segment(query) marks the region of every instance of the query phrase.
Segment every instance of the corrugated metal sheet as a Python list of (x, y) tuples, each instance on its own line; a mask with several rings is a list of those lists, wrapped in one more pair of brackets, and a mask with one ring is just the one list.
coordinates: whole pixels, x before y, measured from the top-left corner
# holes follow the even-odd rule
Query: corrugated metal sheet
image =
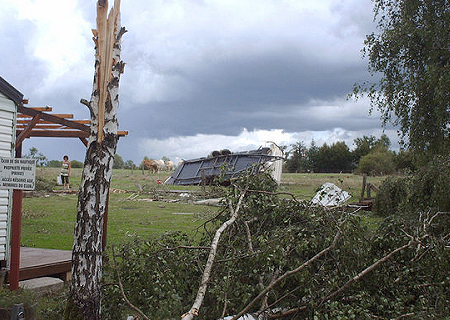
[(325, 207), (330, 206), (336, 206), (341, 205), (347, 201), (351, 196), (348, 192), (344, 191), (332, 183), (330, 182), (325, 182), (321, 187), (311, 201), (314, 204), (319, 204)]
[[(5, 84), (4, 80), (0, 78), (0, 90), (4, 90), (6, 88), (7, 92), (1, 91), (0, 94), (0, 157), (12, 157), (14, 148), (15, 134), (16, 106), (15, 102), (20, 101), (21, 103), (23, 96), (18, 91)], [(0, 190), (0, 260), (8, 260), (9, 254), (9, 234), (11, 217), (12, 203), (12, 191), (6, 190)]]
[(272, 155), (270, 148), (259, 148), (261, 149), (244, 152), (219, 154), (211, 157), (188, 160), (183, 161), (177, 168), (170, 178), (166, 180), (165, 184), (184, 185), (192, 185), (211, 182), (216, 178), (222, 175), (224, 179), (230, 179), (248, 171), (255, 173), (271, 166), (275, 162), (281, 162), (281, 157)]

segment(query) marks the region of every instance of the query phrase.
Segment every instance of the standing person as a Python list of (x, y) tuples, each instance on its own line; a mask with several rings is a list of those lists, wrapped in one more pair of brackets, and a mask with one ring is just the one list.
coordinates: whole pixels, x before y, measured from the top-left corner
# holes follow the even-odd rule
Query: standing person
[(63, 160), (61, 172), (61, 177), (63, 185), (63, 189), (66, 189), (66, 185), (68, 190), (69, 188), (70, 190), (69, 180), (71, 165), (69, 158), (66, 154), (63, 158)]

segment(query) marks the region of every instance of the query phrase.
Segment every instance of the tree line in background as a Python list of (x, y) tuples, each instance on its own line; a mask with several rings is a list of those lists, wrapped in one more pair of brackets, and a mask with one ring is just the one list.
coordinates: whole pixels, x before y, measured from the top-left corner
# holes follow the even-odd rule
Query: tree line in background
[[(46, 167), (58, 168), (62, 166), (63, 160), (48, 160), (48, 158), (35, 147), (31, 147), (28, 152), (25, 156), (26, 158), (35, 159), (37, 166)], [(114, 160), (113, 169), (134, 169), (138, 168), (132, 160), (128, 160), (124, 161), (122, 157), (118, 154), (114, 155)], [(83, 162), (76, 160), (70, 160), (72, 168), (83, 168)]]
[(381, 175), (390, 174), (396, 171), (409, 170), (414, 170), (414, 166), (411, 152), (407, 150), (401, 150), (398, 154), (389, 149), (391, 144), (390, 139), (384, 134), (378, 139), (374, 136), (364, 136), (354, 140), (355, 149), (351, 151), (349, 147), (343, 142), (337, 142), (330, 145), (325, 143), (321, 147), (317, 146), (313, 140), (308, 148), (303, 141), (296, 142), (289, 147), (285, 147), (285, 152), (286, 158), (284, 170), (291, 173), (308, 172), (324, 173), (339, 172), (351, 172), (374, 175)]
[[(412, 152), (408, 150), (402, 150), (397, 153), (389, 149), (391, 144), (389, 138), (384, 134), (378, 139), (373, 135), (356, 138), (354, 142), (355, 147), (352, 151), (344, 142), (336, 142), (332, 144), (325, 143), (320, 147), (316, 145), (314, 139), (308, 148), (303, 141), (299, 141), (289, 146), (283, 146), (285, 155), (285, 159), (283, 171), (291, 173), (321, 173), (354, 172), (359, 174), (380, 175), (390, 174), (394, 172), (407, 170), (414, 171), (415, 167), (413, 159)], [(36, 159), (38, 166), (55, 167), (61, 167), (63, 161), (55, 160), (49, 160), (33, 146), (25, 156), (29, 158)], [(145, 170), (144, 161), (149, 159), (146, 155), (143, 160), (138, 166), (131, 160), (124, 160), (119, 154), (115, 154), (113, 169), (136, 169)], [(83, 168), (83, 163), (76, 160), (71, 160), (72, 168)], [(171, 160), (163, 156), (162, 160)]]

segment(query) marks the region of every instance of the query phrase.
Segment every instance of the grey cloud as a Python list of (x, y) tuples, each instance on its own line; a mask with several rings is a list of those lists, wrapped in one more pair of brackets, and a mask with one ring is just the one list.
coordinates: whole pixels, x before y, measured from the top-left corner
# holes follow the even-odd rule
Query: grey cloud
[[(139, 122), (149, 123), (149, 134), (161, 138), (172, 135), (185, 135), (193, 132), (235, 134), (244, 127), (265, 129), (282, 128), (292, 131), (304, 126), (308, 130), (317, 128), (316, 122), (325, 125), (333, 125), (333, 119), (328, 120), (326, 114), (312, 122), (306, 120), (315, 118), (309, 102), (315, 99), (331, 103), (338, 97), (344, 98), (351, 90), (355, 80), (366, 75), (365, 66), (359, 61), (353, 66), (339, 66), (338, 61), (327, 65), (314, 60), (312, 56), (306, 58), (298, 51), (280, 49), (280, 52), (260, 53), (256, 55), (243, 58), (238, 56), (199, 66), (194, 70), (179, 71), (179, 74), (184, 80), (179, 88), (174, 81), (166, 95), (174, 97), (184, 95), (188, 85), (188, 96), (183, 99), (168, 102), (150, 101), (144, 105), (133, 104), (140, 116)], [(146, 95), (145, 88), (141, 89)]]
[[(381, 126), (377, 117), (367, 117), (368, 105), (345, 103), (345, 98), (355, 82), (367, 79), (366, 62), (361, 59), (360, 50), (363, 44), (364, 35), (373, 29), (370, 0), (354, 0), (336, 1), (323, 17), (303, 12), (296, 12), (283, 5), (276, 6), (270, 1), (254, 2), (253, 11), (220, 11), (214, 2), (191, 1), (153, 2), (132, 0), (122, 4), (122, 24), (130, 31), (123, 37), (122, 58), (127, 64), (120, 85), (120, 106), (118, 116), (120, 129), (130, 131), (129, 136), (121, 141), (131, 150), (136, 147), (140, 138), (164, 139), (170, 137), (210, 134), (237, 135), (244, 129), (283, 129), (288, 132), (332, 130), (339, 127), (347, 131), (372, 130)], [(89, 117), (86, 108), (78, 103), (81, 98), (89, 98), (92, 88), (93, 56), (84, 57), (79, 66), (70, 70), (51, 86), (44, 89), (42, 85), (47, 77), (45, 65), (35, 59), (27, 44), (33, 40), (33, 24), (10, 15), (8, 22), (2, 24), (2, 55), (9, 63), (2, 63), (2, 76), (24, 93), (34, 105), (52, 105), (57, 113), (72, 113), (78, 118)], [(95, 27), (95, 5), (79, 0), (78, 8), (83, 12), (83, 18)]]

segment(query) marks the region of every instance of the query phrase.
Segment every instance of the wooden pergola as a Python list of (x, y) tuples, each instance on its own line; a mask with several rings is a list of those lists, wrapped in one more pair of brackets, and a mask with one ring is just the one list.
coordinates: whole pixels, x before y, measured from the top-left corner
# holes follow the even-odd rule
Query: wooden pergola
[[(24, 100), (17, 108), (16, 138), (15, 143), (15, 158), (22, 158), (22, 143), (26, 138), (37, 137), (77, 138), (87, 147), (90, 130), (90, 120), (71, 120), (75, 117), (71, 114), (52, 114), (52, 107), (26, 107), (22, 104), (27, 104), (28, 100)], [(10, 289), (14, 290), (18, 289), (19, 277), (20, 251), (21, 223), (22, 207), (23, 191), (15, 189), (13, 192), (13, 196), (11, 244), (10, 270), (9, 275)], [(103, 230), (103, 247), (106, 247), (107, 223), (108, 203), (107, 201), (105, 213)], [(129, 131), (117, 131), (119, 137), (127, 136)]]
[[(73, 114), (51, 114), (52, 110), (52, 107), (25, 107), (22, 105), (17, 107), (17, 119), (16, 140), (15, 147), (17, 152), (18, 148), (21, 148), (22, 143), (26, 138), (35, 137), (48, 137), (71, 138), (79, 138), (85, 146), (87, 146), (90, 129), (90, 120), (73, 120)], [(119, 131), (118, 134), (121, 137), (128, 135), (128, 131)]]

